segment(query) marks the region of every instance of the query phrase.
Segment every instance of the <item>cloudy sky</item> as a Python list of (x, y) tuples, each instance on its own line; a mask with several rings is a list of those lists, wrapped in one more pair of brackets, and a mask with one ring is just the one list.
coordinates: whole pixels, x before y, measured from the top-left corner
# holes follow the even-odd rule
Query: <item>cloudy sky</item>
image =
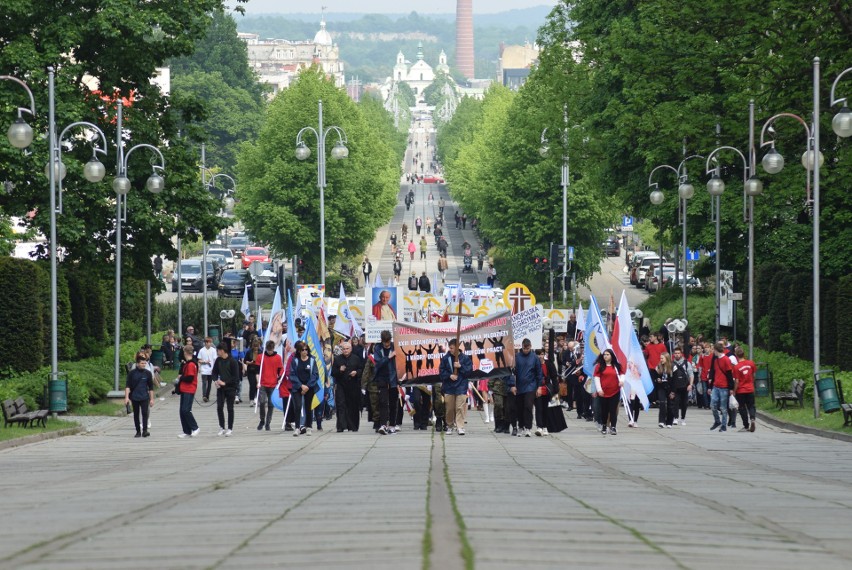
[[(323, 5), (331, 12), (352, 13), (381, 13), (406, 14), (412, 11), (420, 13), (455, 13), (456, 0), (431, 0), (427, 1), (401, 0), (321, 0), (313, 1), (271, 0), (251, 0), (245, 5), (247, 14), (274, 13), (319, 13)], [(474, 14), (496, 13), (519, 8), (526, 8), (543, 5), (554, 6), (558, 0), (473, 0)]]

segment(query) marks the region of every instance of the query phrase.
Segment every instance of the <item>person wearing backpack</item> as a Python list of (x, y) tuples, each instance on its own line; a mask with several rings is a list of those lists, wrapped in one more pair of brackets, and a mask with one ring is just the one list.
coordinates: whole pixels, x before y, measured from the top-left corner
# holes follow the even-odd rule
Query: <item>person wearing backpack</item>
[(192, 346), (188, 346), (183, 349), (185, 354), (186, 360), (181, 369), (177, 388), (180, 395), (179, 416), (182, 428), (182, 433), (177, 436), (180, 438), (195, 437), (199, 432), (199, 427), (191, 411), (197, 389), (198, 381), (198, 366), (194, 359)]
[(709, 379), (712, 386), (711, 405), (714, 418), (714, 423), (709, 430), (713, 431), (717, 429), (721, 432), (726, 432), (728, 423), (728, 412), (730, 389), (733, 385), (733, 367), (728, 357), (725, 353), (725, 344), (718, 340), (714, 346), (714, 351), (709, 368)]
[(685, 418), (687, 407), (689, 394), (693, 389), (694, 371), (691, 362), (685, 359), (682, 348), (678, 346), (673, 350), (673, 357), (671, 379), (671, 389), (675, 396), (671, 402), (669, 414), (674, 419), (670, 422), (678, 426), (678, 415), (680, 419), (680, 425), (685, 425)]
[(417, 291), (419, 283), (415, 272), (412, 272), (410, 277), (408, 279), (408, 289), (412, 291)]

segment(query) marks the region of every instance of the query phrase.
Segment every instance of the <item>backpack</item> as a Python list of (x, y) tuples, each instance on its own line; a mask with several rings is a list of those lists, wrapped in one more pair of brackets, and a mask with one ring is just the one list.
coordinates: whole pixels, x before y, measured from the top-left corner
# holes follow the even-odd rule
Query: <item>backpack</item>
[(676, 363), (673, 363), (673, 371), (671, 377), (672, 386), (677, 389), (686, 388), (689, 383), (689, 378), (686, 361), (681, 366)]
[(416, 290), (418, 287), (418, 281), (416, 277), (415, 276), (411, 276), (408, 280), (408, 288), (411, 290)]

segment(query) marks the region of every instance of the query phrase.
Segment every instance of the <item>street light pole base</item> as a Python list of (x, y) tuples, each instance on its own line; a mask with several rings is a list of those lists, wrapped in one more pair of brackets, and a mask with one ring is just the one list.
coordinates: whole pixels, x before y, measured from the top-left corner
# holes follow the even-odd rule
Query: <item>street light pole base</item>
[(125, 396), (125, 392), (123, 391), (112, 390), (107, 393), (107, 398), (110, 399), (123, 399)]

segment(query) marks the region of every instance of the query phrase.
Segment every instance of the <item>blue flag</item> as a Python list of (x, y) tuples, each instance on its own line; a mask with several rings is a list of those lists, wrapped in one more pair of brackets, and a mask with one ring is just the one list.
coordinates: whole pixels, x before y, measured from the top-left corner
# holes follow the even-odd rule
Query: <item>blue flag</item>
[(299, 340), (297, 334), (294, 318), (293, 309), (293, 303), (290, 291), (288, 290), (288, 301), (286, 313), (287, 325), (288, 330), (287, 334), (291, 348)]
[(312, 318), (306, 319), (305, 340), (311, 353), (315, 357), (319, 380), (318, 387), (310, 406), (311, 410), (315, 409), (324, 399), (325, 384), (328, 377), (324, 358), (323, 345), (320, 340)]
[(600, 310), (595, 297), (591, 295), (589, 308), (586, 314), (586, 326), (584, 334), (585, 347), (584, 348), (584, 359), (583, 370), (588, 377), (593, 377), (595, 365), (598, 357), (603, 350), (610, 348), (610, 344), (604, 323), (602, 322)]
[(271, 311), (269, 317), (269, 321), (264, 335), (264, 339), (269, 340), (273, 340), (276, 344), (275, 350), (280, 353), (282, 349), (282, 334), (283, 330), (281, 310), (281, 301), (278, 287), (276, 290)]

